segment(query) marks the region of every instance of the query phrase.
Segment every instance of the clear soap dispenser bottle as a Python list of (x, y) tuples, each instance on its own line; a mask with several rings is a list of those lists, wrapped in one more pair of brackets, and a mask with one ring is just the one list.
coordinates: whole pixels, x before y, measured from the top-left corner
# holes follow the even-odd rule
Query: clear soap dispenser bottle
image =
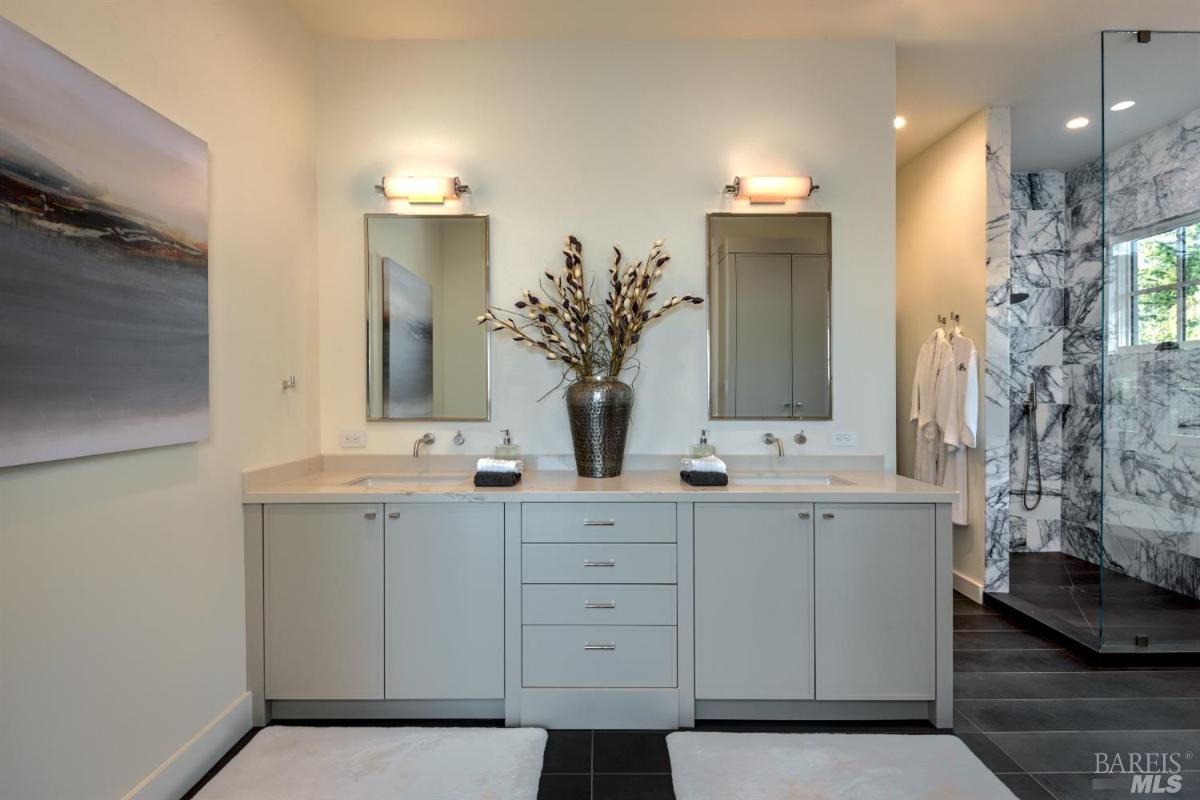
[(520, 447), (512, 442), (511, 434), (509, 429), (502, 429), (502, 443), (495, 447), (495, 459), (515, 460), (520, 458)]
[(707, 430), (702, 430), (700, 436), (699, 442), (692, 445), (690, 449), (692, 458), (701, 458), (709, 456), (713, 456), (717, 453), (715, 446), (709, 443), (707, 439)]

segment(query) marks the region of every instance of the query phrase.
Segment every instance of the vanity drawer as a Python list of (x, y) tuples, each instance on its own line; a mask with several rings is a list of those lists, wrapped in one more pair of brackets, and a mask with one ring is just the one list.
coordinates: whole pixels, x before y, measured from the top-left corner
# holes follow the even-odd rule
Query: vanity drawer
[(672, 503), (601, 503), (526, 503), (522, 505), (522, 541), (527, 542), (676, 542), (676, 506)]
[(527, 626), (523, 628), (523, 686), (528, 687), (560, 687), (659, 688), (676, 686), (676, 628), (672, 626)]
[(523, 586), (523, 622), (527, 625), (676, 625), (676, 587), (671, 585), (574, 585), (543, 584)]
[(672, 584), (676, 582), (676, 546), (672, 544), (527, 544), (522, 546), (522, 583), (615, 583), (620, 584), (657, 583)]

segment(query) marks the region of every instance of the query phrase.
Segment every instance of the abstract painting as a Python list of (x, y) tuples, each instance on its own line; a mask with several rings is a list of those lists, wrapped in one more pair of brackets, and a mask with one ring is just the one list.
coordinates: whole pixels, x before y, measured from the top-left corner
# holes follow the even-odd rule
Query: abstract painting
[(0, 467), (204, 440), (208, 434), (208, 154), (205, 142), (18, 28), (0, 18)]
[(384, 296), (386, 305), (384, 320), (384, 361), (387, 378), (385, 403), (388, 417), (431, 417), (433, 407), (433, 323), (432, 290), (430, 284), (391, 258), (383, 257)]

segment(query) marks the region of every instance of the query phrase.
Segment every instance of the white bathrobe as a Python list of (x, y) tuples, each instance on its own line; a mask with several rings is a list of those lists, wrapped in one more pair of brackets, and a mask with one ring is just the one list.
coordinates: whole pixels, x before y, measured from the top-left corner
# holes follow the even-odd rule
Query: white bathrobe
[(953, 349), (943, 329), (937, 328), (922, 346), (919, 353), (912, 391), (910, 420), (916, 422), (916, 451), (913, 478), (928, 483), (939, 484), (944, 465), (945, 435), (938, 422), (938, 408), (949, 409), (952, 404), (954, 360)]
[(977, 350), (973, 342), (956, 328), (949, 338), (953, 365), (953, 370), (938, 396), (940, 400), (944, 398), (946, 405), (935, 408), (935, 418), (942, 433), (946, 451), (939, 464), (938, 482), (941, 486), (958, 490), (959, 494), (952, 507), (952, 522), (958, 525), (968, 525), (967, 448), (976, 446), (979, 392)]

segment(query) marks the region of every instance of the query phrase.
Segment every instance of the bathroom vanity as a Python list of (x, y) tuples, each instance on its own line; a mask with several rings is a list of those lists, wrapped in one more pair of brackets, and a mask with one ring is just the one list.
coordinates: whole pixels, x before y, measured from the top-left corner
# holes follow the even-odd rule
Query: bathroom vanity
[(944, 729), (951, 726), (951, 503), (953, 493), (879, 471), (748, 475), (721, 488), (689, 488), (669, 471), (641, 470), (598, 482), (560, 470), (531, 471), (512, 489), (474, 489), (467, 474), (406, 475), (337, 468), (317, 460), (247, 475), (245, 494), (249, 676), (258, 723), (274, 718), (504, 718), (508, 724), (568, 728), (671, 728), (692, 726), (696, 719), (929, 719)]

